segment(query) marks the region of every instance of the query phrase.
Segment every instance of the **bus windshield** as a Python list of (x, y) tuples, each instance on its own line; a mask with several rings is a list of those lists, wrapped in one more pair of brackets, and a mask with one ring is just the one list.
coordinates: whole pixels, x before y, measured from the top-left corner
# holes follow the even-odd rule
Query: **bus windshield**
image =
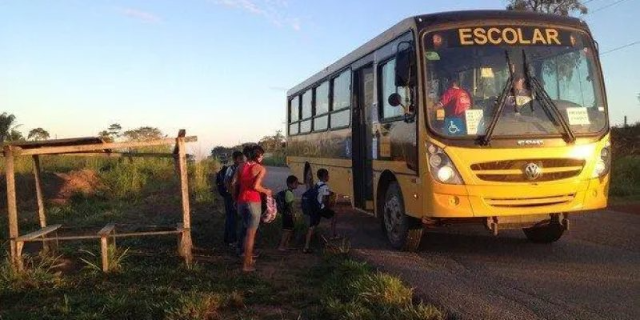
[[(582, 135), (600, 132), (606, 124), (606, 112), (599, 68), (594, 61), (594, 52), (589, 36), (585, 33), (557, 28), (529, 27), (481, 27), (460, 28), (424, 33), (423, 40), (427, 84), (426, 88), (428, 123), (434, 131), (442, 135), (475, 138), (486, 135), (490, 123), (495, 119), (495, 126), (491, 135), (496, 137), (560, 136), (565, 133), (560, 115), (573, 135)], [(502, 110), (499, 115), (495, 113), (502, 104)], [(559, 112), (550, 112), (553, 108)]]

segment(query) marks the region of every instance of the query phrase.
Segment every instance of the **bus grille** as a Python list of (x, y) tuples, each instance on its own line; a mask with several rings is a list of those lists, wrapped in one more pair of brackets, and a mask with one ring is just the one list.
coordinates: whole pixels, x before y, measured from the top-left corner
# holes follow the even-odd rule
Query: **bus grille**
[[(480, 179), (485, 181), (506, 182), (539, 182), (552, 181), (569, 178), (579, 175), (585, 164), (585, 160), (579, 159), (526, 159), (522, 160), (513, 160), (497, 161), (473, 164), (471, 168), (475, 175)], [(541, 170), (542, 174), (534, 180), (529, 180), (525, 174), (525, 167), (531, 163), (535, 163)]]
[(561, 204), (570, 202), (574, 200), (576, 194), (568, 194), (566, 195), (553, 196), (547, 197), (525, 198), (484, 198), (485, 202), (490, 205), (496, 207), (535, 207)]

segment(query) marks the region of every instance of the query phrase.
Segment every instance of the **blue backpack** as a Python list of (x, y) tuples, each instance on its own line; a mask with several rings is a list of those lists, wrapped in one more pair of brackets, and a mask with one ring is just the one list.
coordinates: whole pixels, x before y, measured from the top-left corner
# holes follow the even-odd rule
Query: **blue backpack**
[(225, 165), (217, 172), (215, 179), (216, 186), (219, 194), (224, 197), (230, 195), (224, 183), (224, 180), (226, 172), (229, 167)]
[(321, 206), (317, 199), (318, 199), (319, 190), (320, 186), (322, 186), (325, 184), (319, 184), (309, 189), (302, 194), (301, 203), (303, 214), (311, 216), (311, 215), (315, 214), (321, 210)]

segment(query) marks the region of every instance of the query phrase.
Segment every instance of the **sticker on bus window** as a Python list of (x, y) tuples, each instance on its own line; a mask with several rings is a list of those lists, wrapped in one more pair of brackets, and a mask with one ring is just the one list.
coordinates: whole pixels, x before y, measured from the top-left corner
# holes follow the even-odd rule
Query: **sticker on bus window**
[(443, 129), (446, 134), (450, 136), (458, 136), (465, 135), (466, 133), (466, 129), (462, 119), (458, 117), (448, 117), (446, 118), (445, 119)]
[(467, 134), (470, 135), (476, 135), (481, 128), (483, 117), (483, 109), (470, 109), (465, 111), (466, 126)]
[(434, 51), (427, 51), (425, 54), (425, 58), (430, 61), (436, 61), (440, 60), (440, 57), (438, 53)]
[(589, 125), (590, 123), (589, 117), (588, 115), (587, 108), (581, 107), (570, 107), (566, 109), (569, 122), (570, 125)]

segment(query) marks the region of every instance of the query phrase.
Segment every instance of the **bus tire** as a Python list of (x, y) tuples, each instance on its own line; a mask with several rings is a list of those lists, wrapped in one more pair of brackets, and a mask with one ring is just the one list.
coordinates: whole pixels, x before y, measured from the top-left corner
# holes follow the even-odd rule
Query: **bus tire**
[(420, 244), (423, 233), (423, 227), (418, 219), (406, 215), (402, 193), (398, 183), (394, 181), (390, 183), (386, 191), (383, 207), (382, 224), (383, 230), (393, 248), (404, 251), (416, 251)]
[(529, 241), (536, 243), (551, 243), (556, 241), (560, 239), (564, 233), (565, 229), (562, 225), (556, 223), (552, 223), (545, 226), (525, 228), (522, 229), (525, 235)]

